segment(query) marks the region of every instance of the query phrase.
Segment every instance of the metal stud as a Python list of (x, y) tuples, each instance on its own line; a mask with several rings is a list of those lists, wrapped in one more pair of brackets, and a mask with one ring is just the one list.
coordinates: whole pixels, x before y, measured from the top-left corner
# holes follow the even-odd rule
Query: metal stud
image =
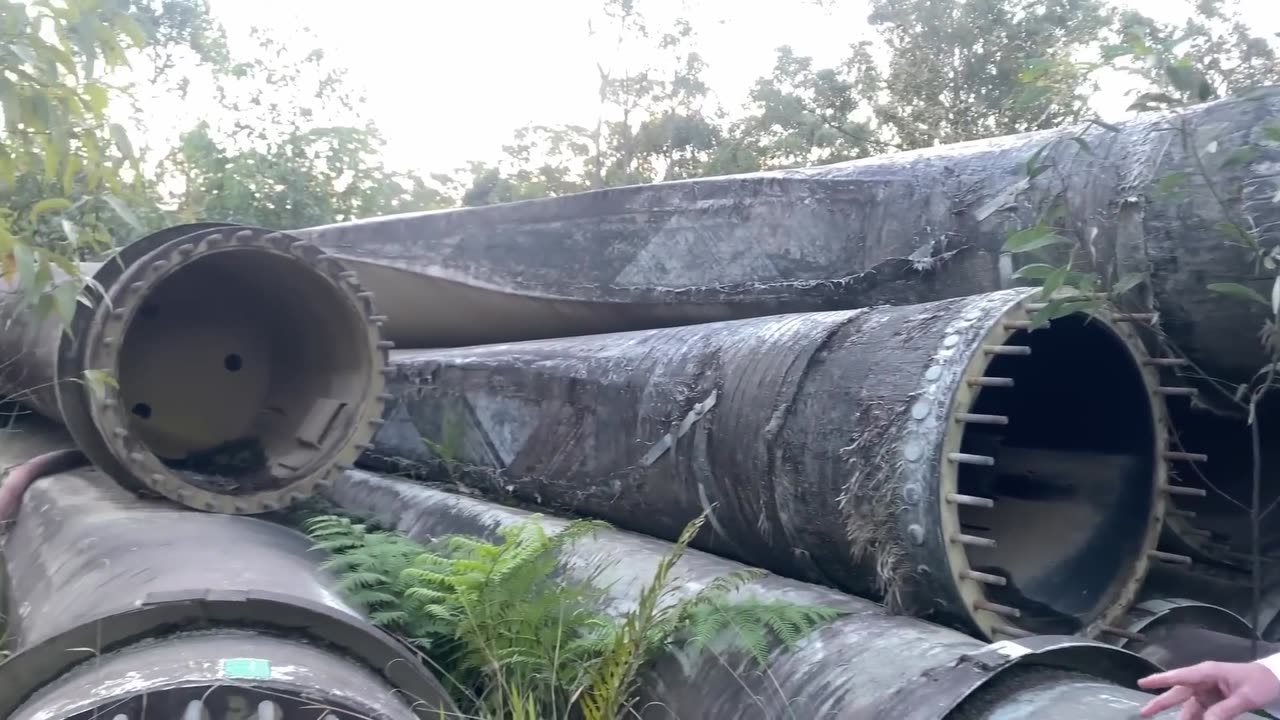
[(994, 500), (988, 498), (962, 494), (954, 493), (948, 493), (946, 497), (947, 501), (953, 504), (958, 505), (971, 507), (990, 508), (994, 508)]
[(1142, 642), (1146, 642), (1146, 637), (1139, 633), (1112, 626), (1101, 626), (1097, 629), (1102, 633), (1134, 641)]
[(952, 461), (961, 464), (967, 464), (983, 466), (994, 466), (995, 462), (994, 457), (956, 452), (948, 454), (948, 458)]
[(996, 541), (992, 539), (969, 535), (961, 533), (958, 533), (952, 536), (952, 541), (965, 545), (977, 547), (981, 547), (993, 549), (997, 547)]
[(1192, 565), (1192, 558), (1188, 556), (1179, 554), (1165, 552), (1157, 550), (1151, 550), (1148, 555), (1153, 559), (1174, 564), (1188, 565)]
[(210, 720), (210, 715), (202, 700), (192, 700), (187, 705), (182, 716), (182, 720)]
[(1209, 458), (1204, 454), (1175, 451), (1165, 451), (1163, 454), (1164, 459), (1172, 461), (1202, 462), (1208, 462)]
[(1201, 497), (1207, 496), (1207, 492), (1205, 489), (1167, 484), (1165, 484), (1160, 487), (1163, 491), (1171, 495), (1175, 495)]
[(983, 351), (987, 354), (991, 355), (1010, 356), (1028, 356), (1032, 354), (1032, 349), (1028, 346), (1018, 346), (1000, 345), (998, 346), (984, 346)]
[(995, 586), (1003, 587), (1007, 585), (1006, 578), (996, 575), (973, 570), (961, 570), (960, 577), (984, 584)]
[(975, 378), (970, 378), (966, 381), (970, 386), (987, 387), (1012, 388), (1015, 384), (1013, 378), (995, 377), (977, 377)]
[(973, 424), (1000, 425), (1009, 425), (1009, 418), (1006, 416), (985, 414), (963, 413), (957, 413), (953, 418), (958, 422)]
[(983, 599), (980, 599), (975, 602), (975, 607), (1006, 617), (1015, 619), (1021, 617), (1021, 611), (1012, 607), (991, 602)]

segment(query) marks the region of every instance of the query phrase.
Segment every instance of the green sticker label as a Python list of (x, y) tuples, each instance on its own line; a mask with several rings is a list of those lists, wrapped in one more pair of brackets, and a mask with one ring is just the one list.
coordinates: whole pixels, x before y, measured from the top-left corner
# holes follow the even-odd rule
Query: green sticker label
[(258, 679), (256, 680), (269, 679), (271, 674), (271, 668), (269, 660), (248, 658), (233, 658), (220, 660), (220, 676), (229, 678)]

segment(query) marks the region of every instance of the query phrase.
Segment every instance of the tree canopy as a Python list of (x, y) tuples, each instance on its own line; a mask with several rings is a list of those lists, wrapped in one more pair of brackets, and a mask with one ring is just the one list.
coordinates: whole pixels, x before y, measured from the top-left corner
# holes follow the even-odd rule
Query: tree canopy
[[(0, 272), (34, 287), (48, 285), (59, 262), (105, 251), (149, 229), (180, 221), (216, 219), (280, 228), (296, 228), (388, 213), (492, 204), (613, 186), (837, 162), (872, 155), (1061, 125), (1088, 118), (1100, 71), (1128, 72), (1138, 108), (1197, 102), (1280, 80), (1277, 38), (1260, 36), (1241, 20), (1232, 0), (1198, 0), (1195, 15), (1176, 25), (1158, 22), (1107, 0), (872, 0), (865, 28), (854, 30), (843, 60), (825, 67), (790, 47), (757, 49), (774, 56), (772, 71), (754, 82), (745, 107), (723, 107), (708, 83), (697, 28), (685, 18), (659, 24), (646, 16), (644, 0), (603, 0), (589, 30), (602, 57), (582, 57), (598, 78), (595, 116), (565, 125), (530, 124), (510, 138), (494, 138), (502, 158), (429, 174), (392, 169), (376, 119), (365, 116), (361, 97), (321, 49), (278, 40), (258, 29), (248, 49), (233, 50), (205, 0), (0, 0), (0, 110), (5, 115), (0, 153)], [(139, 144), (153, 111), (146, 96), (186, 97), (194, 91), (214, 96), (221, 111), (186, 128), (168, 147)], [(69, 287), (36, 302), (65, 311), (75, 295)]]

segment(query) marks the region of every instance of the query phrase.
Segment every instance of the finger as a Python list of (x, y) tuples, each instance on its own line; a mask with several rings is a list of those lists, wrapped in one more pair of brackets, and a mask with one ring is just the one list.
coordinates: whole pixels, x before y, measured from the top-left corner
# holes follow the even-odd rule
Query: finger
[(1254, 709), (1253, 705), (1243, 694), (1237, 693), (1209, 707), (1204, 714), (1204, 720), (1233, 720), (1239, 716)]
[(1181, 685), (1169, 690), (1148, 702), (1140, 711), (1141, 717), (1149, 717), (1184, 702), (1193, 697), (1193, 690), (1190, 686)]
[(1204, 720), (1204, 715), (1203, 706), (1197, 698), (1191, 697), (1183, 706), (1177, 720)]
[(1168, 688), (1178, 685), (1193, 685), (1207, 682), (1213, 680), (1212, 671), (1214, 663), (1204, 662), (1196, 665), (1156, 674), (1142, 678), (1139, 682), (1140, 687), (1146, 689)]

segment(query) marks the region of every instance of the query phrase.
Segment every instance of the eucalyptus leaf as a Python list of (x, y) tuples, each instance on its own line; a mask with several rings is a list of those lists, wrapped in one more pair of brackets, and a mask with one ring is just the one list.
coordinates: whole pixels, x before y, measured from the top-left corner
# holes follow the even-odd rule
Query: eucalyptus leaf
[(35, 254), (31, 246), (20, 242), (15, 247), (13, 251), (14, 261), (20, 287), (28, 294), (36, 285), (36, 259)]
[(1211, 283), (1206, 288), (1213, 292), (1253, 301), (1270, 308), (1272, 304), (1267, 299), (1255, 290), (1246, 286), (1236, 283)]
[(1051, 265), (1038, 263), (1024, 266), (1013, 273), (1012, 278), (1017, 279), (1043, 279), (1049, 276), (1057, 269)]
[(70, 209), (72, 205), (70, 200), (63, 198), (49, 198), (39, 201), (31, 208), (30, 217), (33, 223), (38, 221), (41, 216), (47, 213), (60, 212)]
[(1063, 244), (1072, 244), (1072, 241), (1056, 234), (1053, 229), (1042, 225), (1038, 225), (1020, 231), (1010, 236), (1002, 247), (1002, 251), (1014, 253), (1030, 251), (1049, 246)]
[(1042, 284), (1042, 295), (1046, 297), (1051, 296), (1064, 286), (1069, 270), (1069, 266), (1063, 266), (1056, 269), (1045, 278)]
[(118, 389), (119, 385), (116, 379), (109, 371), (101, 369), (87, 369), (83, 372), (84, 380), (96, 397), (101, 398), (106, 397), (106, 389)]
[(57, 285), (52, 291), (54, 311), (62, 322), (64, 329), (68, 329), (74, 317), (78, 295), (80, 289), (77, 282), (69, 279)]
[(136, 157), (133, 146), (124, 127), (117, 123), (110, 123), (109, 128), (110, 134), (113, 141), (117, 148), (125, 158), (132, 161), (136, 159)]
[(1120, 278), (1112, 289), (1112, 293), (1116, 295), (1120, 295), (1132, 289), (1143, 282), (1147, 280), (1147, 273), (1141, 272), (1132, 272), (1126, 274)]
[(129, 208), (127, 204), (111, 193), (104, 193), (102, 197), (119, 217), (131, 226), (135, 231), (142, 232), (144, 228), (141, 222), (134, 212)]

